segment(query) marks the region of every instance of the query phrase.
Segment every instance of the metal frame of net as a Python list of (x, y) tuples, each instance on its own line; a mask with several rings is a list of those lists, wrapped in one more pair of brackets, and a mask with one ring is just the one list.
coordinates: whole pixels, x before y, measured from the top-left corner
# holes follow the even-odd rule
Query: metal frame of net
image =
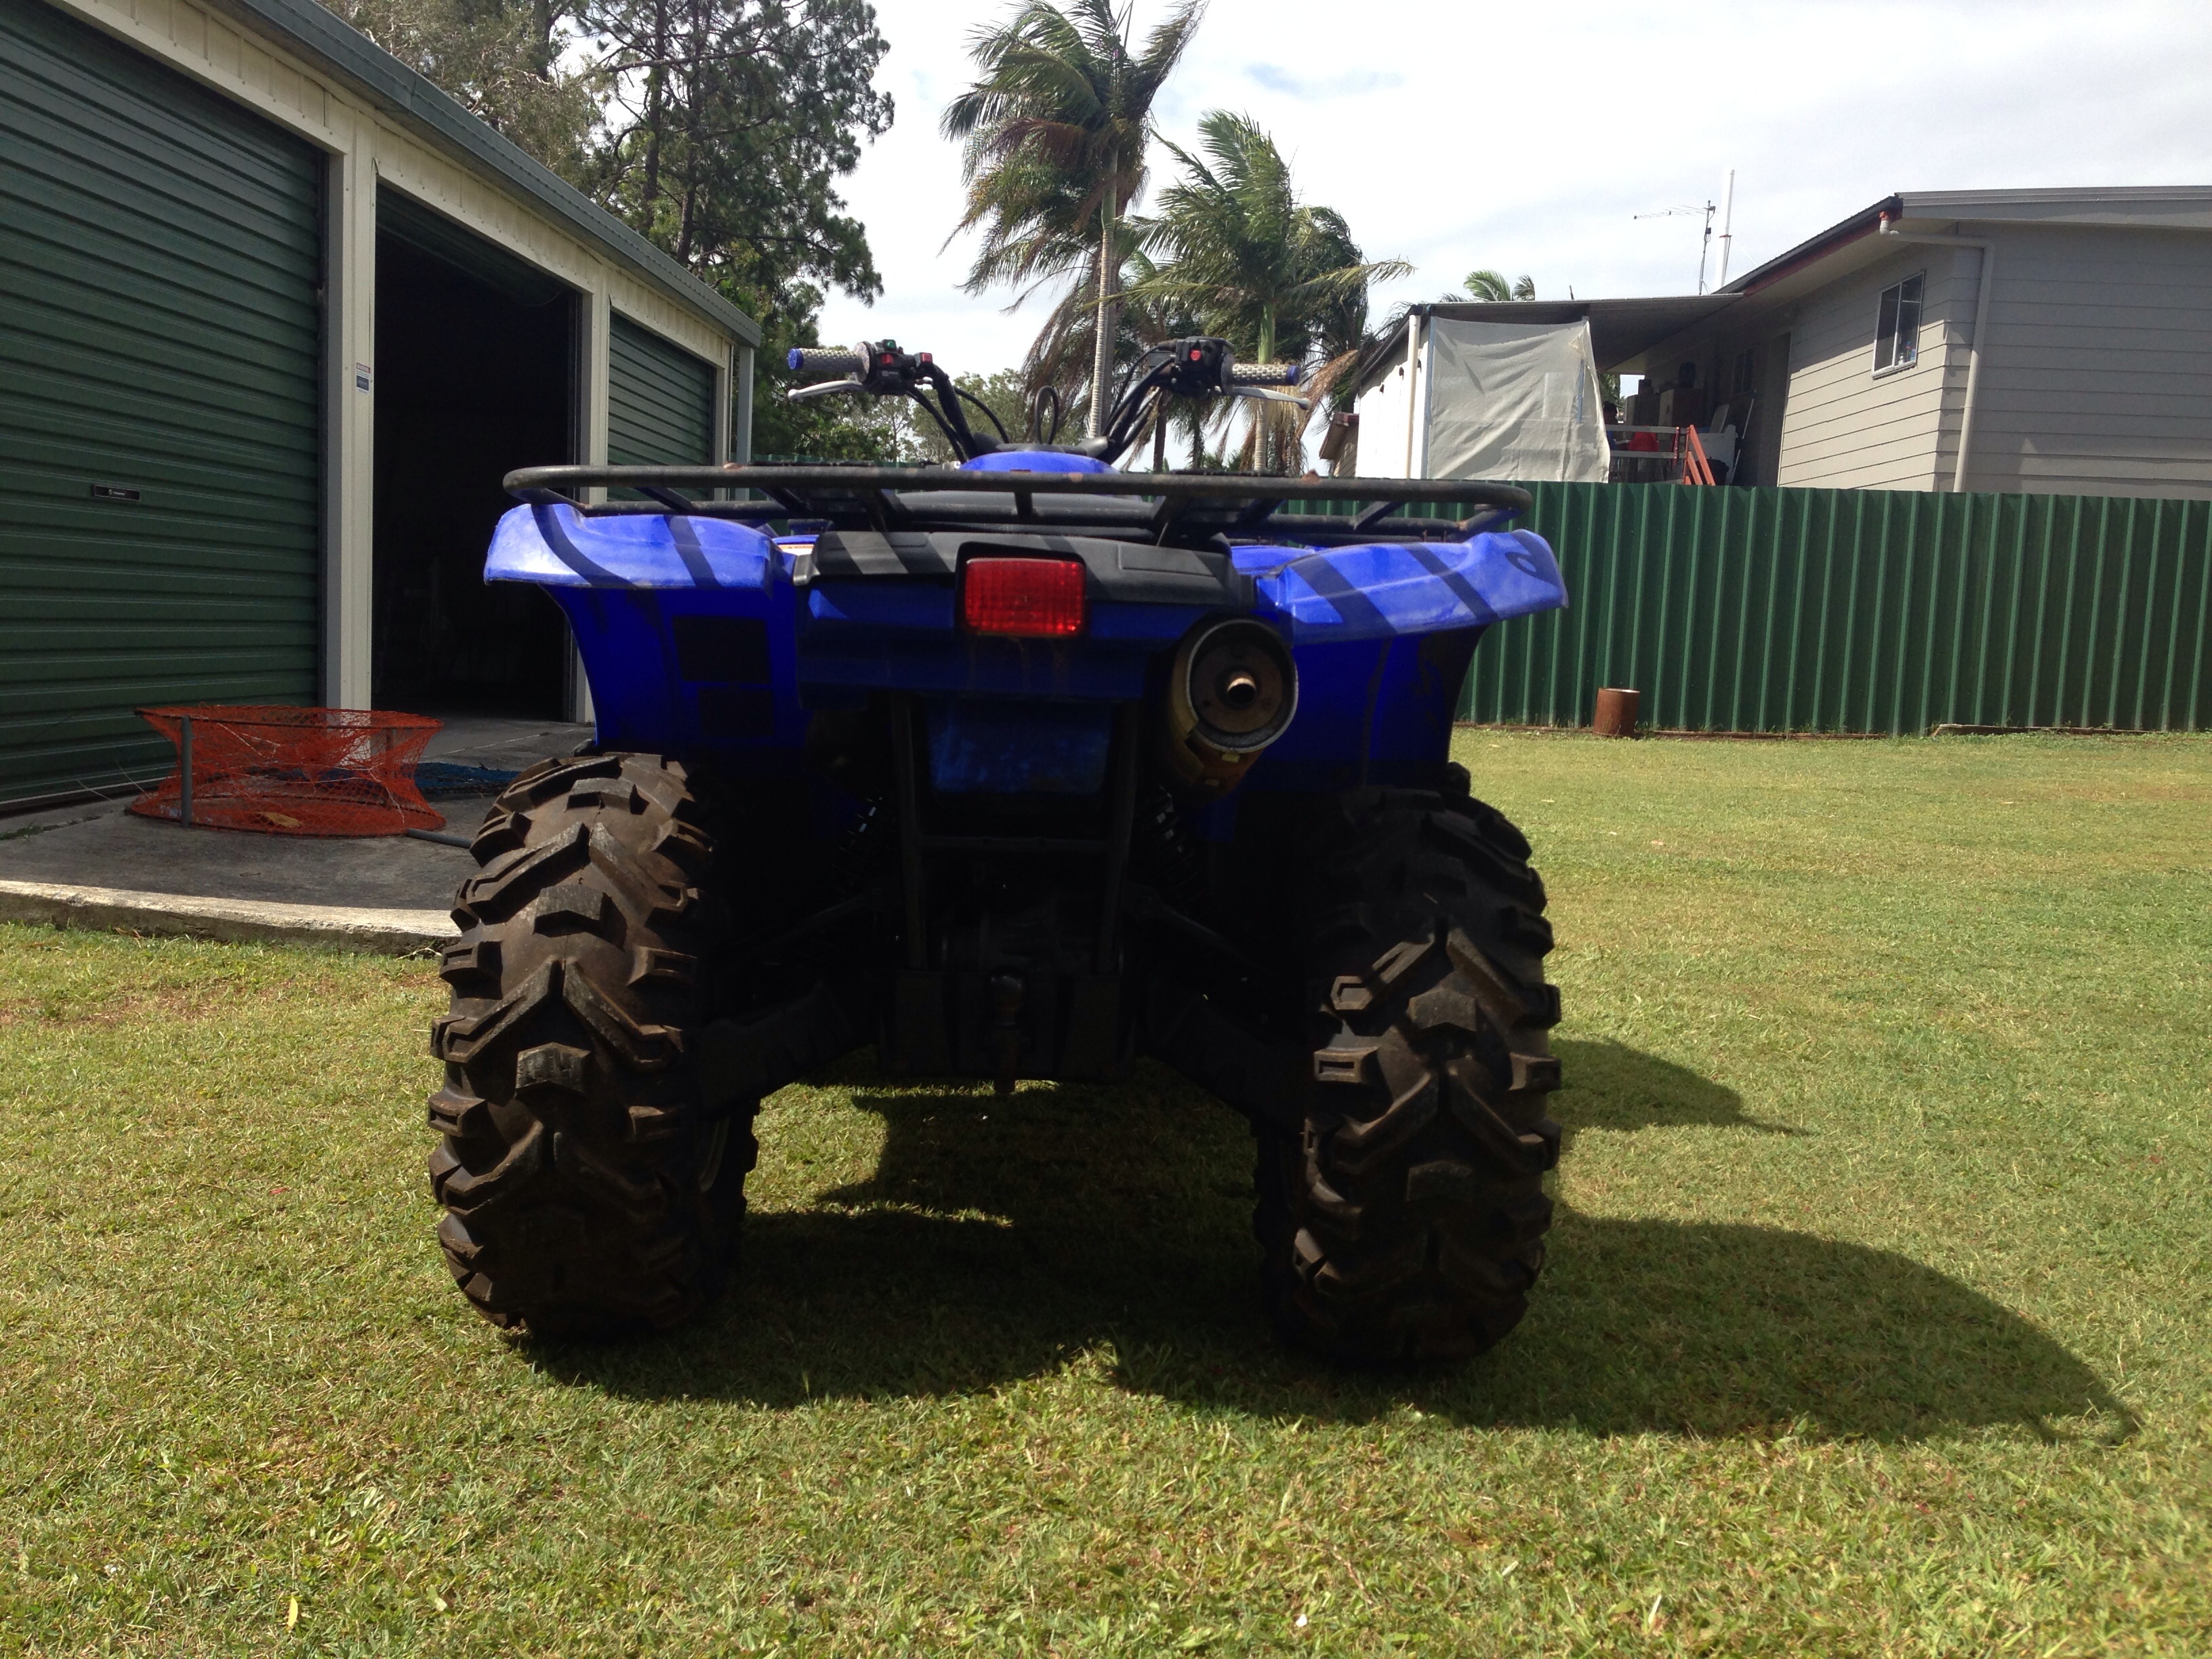
[(438, 830), (446, 821), (424, 799), (413, 781), (414, 766), (441, 722), (433, 718), (392, 712), (313, 708), (210, 705), (140, 708), (137, 712), (178, 747), (177, 769), (130, 806), (136, 814), (186, 823), (270, 834), (341, 836), (397, 836), (411, 829)]

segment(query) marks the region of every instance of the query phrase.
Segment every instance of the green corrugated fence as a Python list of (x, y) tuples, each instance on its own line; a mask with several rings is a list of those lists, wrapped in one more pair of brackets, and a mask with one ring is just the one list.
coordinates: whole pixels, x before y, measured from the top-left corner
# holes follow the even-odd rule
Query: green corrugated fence
[(1639, 689), (1644, 723), (1665, 730), (1914, 733), (1937, 725), (2202, 730), (2212, 724), (2212, 501), (2064, 496), (1540, 483), (1525, 524), (1554, 547), (1571, 595), (1569, 610), (1498, 625), (1482, 641), (1462, 696), (1462, 719), (1514, 724), (1587, 725), (1600, 685)]

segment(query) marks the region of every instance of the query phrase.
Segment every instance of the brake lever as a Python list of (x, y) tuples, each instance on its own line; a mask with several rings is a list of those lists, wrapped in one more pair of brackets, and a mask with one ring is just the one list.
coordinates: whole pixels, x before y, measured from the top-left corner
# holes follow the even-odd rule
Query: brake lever
[(856, 392), (864, 390), (863, 383), (852, 380), (841, 380), (788, 390), (785, 394), (787, 401), (801, 401), (842, 392)]
[(1247, 386), (1232, 386), (1224, 389), (1226, 394), (1233, 397), (1289, 404), (1302, 410), (1310, 410), (1311, 400), (1259, 387)]

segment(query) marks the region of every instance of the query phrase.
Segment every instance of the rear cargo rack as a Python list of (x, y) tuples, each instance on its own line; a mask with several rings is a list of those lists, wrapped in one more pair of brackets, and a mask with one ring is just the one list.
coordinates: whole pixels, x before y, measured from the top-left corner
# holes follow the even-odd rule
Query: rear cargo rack
[[(567, 506), (586, 516), (675, 514), (764, 524), (799, 519), (842, 529), (898, 530), (1054, 529), (1146, 542), (1287, 539), (1315, 545), (1462, 538), (1532, 507), (1530, 493), (1512, 484), (1469, 480), (1289, 477), (1243, 474), (982, 472), (941, 467), (732, 465), (726, 466), (548, 466), (517, 470), (503, 480), (508, 493), (525, 503)], [(1463, 518), (1407, 517), (1403, 507), (1460, 505), (1478, 509)], [(1349, 503), (1352, 511), (1283, 513), (1285, 502)], [(592, 501), (587, 491), (629, 490), (643, 499)]]

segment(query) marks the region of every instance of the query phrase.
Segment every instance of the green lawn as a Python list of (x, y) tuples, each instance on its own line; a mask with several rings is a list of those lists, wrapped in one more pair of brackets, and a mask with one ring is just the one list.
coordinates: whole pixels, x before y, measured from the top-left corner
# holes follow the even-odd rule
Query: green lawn
[(1346, 1378), (1276, 1353), (1251, 1308), (1248, 1137), (1237, 1120), (1153, 1071), (1127, 1092), (894, 1087), (860, 1066), (769, 1103), (747, 1259), (734, 1293), (700, 1329), (613, 1351), (515, 1346), (470, 1314), (439, 1264), (423, 1176), (427, 1028), (442, 988), (419, 963), (0, 928), (0, 1652), (197, 1654), (1257, 1653), (2038, 1655), (2212, 1652), (2212, 742), (2191, 738), (1631, 744), (1468, 731), (1459, 745), (1481, 792), (1527, 827), (1553, 894), (1569, 1132), (1551, 1266), (1522, 1329), (1461, 1375)]

